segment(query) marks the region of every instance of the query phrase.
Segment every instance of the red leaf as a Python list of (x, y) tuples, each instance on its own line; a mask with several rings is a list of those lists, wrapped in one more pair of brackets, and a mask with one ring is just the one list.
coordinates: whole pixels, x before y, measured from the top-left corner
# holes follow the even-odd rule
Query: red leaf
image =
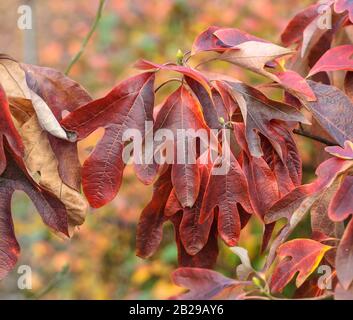
[(58, 120), (62, 120), (62, 112), (66, 110), (70, 112), (91, 101), (92, 99), (85, 89), (79, 84), (58, 71), (50, 68), (26, 64), (21, 64), (22, 69), (25, 71), (27, 84), (31, 90), (35, 91), (47, 103)]
[(334, 6), (335, 11), (338, 13), (342, 13), (346, 11), (348, 11), (349, 18), (352, 23), (353, 21), (353, 1), (351, 0), (336, 0)]
[(298, 290), (297, 289), (293, 298), (296, 299), (303, 299), (307, 298), (320, 297), (324, 295), (325, 294), (325, 290), (320, 288), (318, 285), (318, 281), (319, 281), (318, 277), (313, 277), (306, 281), (305, 282)]
[(251, 156), (246, 144), (244, 129), (244, 125), (240, 123), (236, 123), (234, 126), (234, 131), (238, 142), (244, 151), (243, 156), (242, 167), (248, 182), (250, 199), (254, 211), (261, 221), (263, 221), (264, 217), (267, 212), (278, 199), (280, 195), (276, 178), (270, 167), (263, 158), (255, 158)]
[(233, 97), (226, 86), (224, 86), (222, 81), (215, 81), (213, 91), (213, 99), (218, 116), (223, 118), (226, 123), (233, 120), (233, 118), (239, 115), (241, 119), (240, 109), (238, 104)]
[[(274, 204), (265, 217), (265, 223), (271, 223), (285, 217), (289, 220), (293, 213), (303, 205), (303, 210), (307, 211), (317, 200), (318, 195), (328, 187), (331, 186), (338, 176), (348, 170), (353, 165), (346, 161), (336, 158), (331, 158), (320, 165), (316, 171), (317, 178), (313, 183), (304, 185), (297, 187)], [(308, 203), (304, 203), (308, 198), (312, 198)]]
[[(281, 292), (298, 271), (299, 273), (296, 280), (296, 286), (300, 287), (305, 281), (314, 271), (317, 267), (325, 254), (331, 247), (309, 239), (294, 239), (283, 244), (279, 247), (277, 252), (279, 257), (282, 259), (276, 267), (271, 278), (270, 288), (274, 292)], [(290, 260), (286, 259), (288, 256)]]
[(241, 283), (235, 280), (226, 277), (214, 271), (210, 270), (195, 268), (179, 268), (173, 272), (172, 277), (174, 283), (179, 286), (191, 290), (187, 293), (179, 296), (178, 299), (189, 300), (209, 300), (217, 297), (223, 298), (234, 299), (240, 292), (235, 291), (233, 295), (226, 289), (237, 289), (237, 287), (241, 286)]
[[(320, 19), (323, 17), (320, 15), (312, 22), (308, 29), (312, 29), (304, 33), (308, 37), (304, 41), (302, 52), (307, 55), (308, 59), (308, 67), (313, 67), (316, 62), (330, 49), (333, 43), (335, 35), (348, 24), (348, 17), (345, 15), (335, 15), (335, 13), (332, 17), (332, 29), (323, 28), (319, 28)], [(316, 75), (313, 80), (329, 84), (330, 82), (327, 73), (323, 73), (319, 75)], [(322, 6), (323, 13), (326, 10), (331, 10), (330, 7), (334, 0), (331, 0)]]
[[(25, 71), (27, 84), (29, 88), (42, 98), (50, 108), (56, 118), (59, 122), (62, 120), (64, 111), (73, 111), (79, 107), (92, 101), (88, 93), (79, 84), (67, 77), (62, 73), (53, 69), (49, 68), (25, 64), (21, 64), (22, 69)], [(74, 143), (60, 139), (48, 134), (48, 137), (52, 148), (58, 160), (60, 176), (65, 184), (76, 190), (80, 190), (81, 186), (81, 166), (78, 158), (77, 143)]]
[(345, 76), (344, 83), (344, 91), (349, 98), (353, 101), (353, 73), (352, 71), (348, 71)]
[(18, 133), (13, 123), (8, 103), (6, 95), (3, 88), (0, 83), (0, 175), (3, 173), (6, 167), (6, 159), (4, 149), (4, 139), (5, 137), (10, 146), (13, 151), (19, 156), (23, 156), (24, 151), (23, 146), (20, 135)]
[(344, 148), (342, 148), (338, 146), (327, 147), (326, 146), (325, 151), (338, 158), (348, 160), (353, 160), (353, 142), (349, 141), (346, 141), (344, 144)]
[[(263, 158), (255, 158), (243, 153), (243, 162), (242, 166), (248, 182), (250, 198), (251, 204), (256, 215), (259, 217), (260, 221), (264, 222), (265, 215), (275, 202), (279, 199), (280, 195), (276, 177), (271, 169)], [(275, 223), (264, 224), (263, 240), (262, 243), (261, 252), (265, 251), (271, 238)]]
[(331, 158), (320, 164), (316, 171), (316, 176), (317, 174), (318, 178), (316, 182), (318, 186), (318, 189), (328, 185), (328, 184), (332, 184), (338, 176), (342, 174), (347, 172), (353, 165), (353, 161), (346, 161), (342, 159), (336, 158)]
[(126, 129), (137, 129), (145, 137), (145, 121), (152, 121), (153, 117), (154, 95), (153, 87), (154, 81), (154, 73), (147, 72), (130, 78), (122, 82), (116, 87), (105, 97), (91, 102), (77, 109), (62, 121), (62, 125), (68, 130), (76, 132), (79, 139), (83, 139), (100, 127), (105, 127), (105, 134), (89, 158), (85, 161), (82, 174), (83, 184), (83, 189), (91, 206), (97, 208), (102, 206), (112, 200), (116, 195), (121, 185), (123, 172), (125, 165), (122, 156), (124, 145), (122, 137)]
[(7, 274), (16, 264), (20, 249), (14, 234), (14, 228), (11, 211), (11, 201), (13, 193), (17, 190), (23, 191), (28, 195), (35, 205), (45, 224), (54, 230), (68, 236), (68, 226), (67, 213), (64, 205), (53, 195), (40, 187), (27, 175), (22, 170), (26, 170), (24, 164), (20, 158), (16, 158), (17, 164), (7, 152), (6, 155), (8, 163), (5, 171), (0, 178), (0, 229), (1, 236), (0, 241), (0, 279), (4, 278)]
[[(197, 81), (189, 77), (185, 77), (186, 82), (194, 93), (198, 99), (202, 108), (203, 114), (206, 122), (209, 128), (214, 129), (220, 129), (221, 127), (215, 106), (214, 102), (209, 94), (203, 86)], [(213, 97), (214, 90), (213, 88), (212, 93)]]
[(169, 169), (159, 177), (154, 186), (153, 196), (152, 199), (142, 212), (137, 228), (136, 243), (136, 255), (143, 258), (148, 258), (152, 256), (158, 248), (162, 239), (163, 233), (163, 225), (168, 219), (164, 213), (165, 208), (169, 195), (172, 190), (172, 185), (170, 175), (170, 169)]
[(235, 28), (220, 28), (222, 29), (215, 30), (213, 34), (223, 43), (229, 48), (230, 47), (235, 47), (241, 43), (249, 41), (266, 42), (268, 41), (266, 41), (243, 31)]
[[(259, 132), (269, 139), (273, 143), (276, 148), (277, 152), (280, 152), (278, 143), (274, 138), (271, 132), (271, 120), (293, 121), (296, 122), (308, 123), (304, 116), (295, 108), (289, 105), (268, 99), (263, 93), (251, 87), (244, 84), (226, 81), (222, 82), (228, 89), (240, 107), (246, 128), (246, 137), (251, 155), (255, 157), (260, 157), (264, 154), (261, 148), (261, 141), (258, 134)], [(218, 85), (222, 85), (219, 82)]]
[(304, 30), (319, 14), (318, 9), (319, 4), (313, 4), (297, 14), (288, 24), (283, 32), (281, 36), (282, 43), (286, 46), (299, 42), (302, 39)]
[(3, 184), (3, 180), (0, 189), (0, 196), (1, 194), (0, 203), (0, 231), (1, 235), (0, 244), (0, 279), (3, 279), (14, 267), (16, 263), (20, 253), (20, 247), (16, 239), (14, 231), (14, 227), (11, 212), (11, 201), (12, 195), (14, 191), (8, 184)]
[(311, 216), (312, 238), (321, 242), (322, 242), (322, 239), (335, 238), (341, 238), (344, 228), (344, 223), (336, 223), (332, 221), (329, 217), (329, 206), (333, 196), (336, 194), (340, 186), (341, 179), (337, 179), (330, 187), (323, 191), (317, 200), (312, 207), (310, 212)]
[[(218, 227), (218, 232), (227, 245), (234, 246), (237, 244), (239, 238), (241, 227), (241, 223), (237, 206), (238, 202), (247, 212), (253, 212), (249, 199), (247, 182), (243, 172), (239, 164), (230, 151), (229, 156), (230, 156), (229, 163), (224, 163), (227, 160), (218, 158), (215, 163), (212, 169), (210, 178), (207, 187), (202, 206), (200, 220), (201, 223), (207, 220), (217, 206), (219, 210)], [(224, 164), (229, 166), (228, 174), (216, 175), (216, 171), (218, 161), (223, 161), (223, 166)]]
[(196, 201), (192, 208), (183, 208), (179, 202), (176, 195), (175, 190), (172, 191), (166, 204), (165, 213), (166, 216), (171, 216), (178, 212), (182, 211), (183, 213), (179, 229), (180, 239), (185, 249), (189, 255), (196, 255), (207, 243), (214, 216), (210, 216), (203, 224), (199, 224), (200, 212), (203, 199), (209, 176), (209, 170), (207, 166), (203, 166), (200, 168), (201, 178), (200, 190)]
[[(182, 207), (192, 207), (197, 199), (200, 187), (200, 175), (197, 163), (191, 163), (189, 160), (190, 157), (194, 157), (196, 162), (196, 151), (194, 147), (191, 151), (195, 154), (189, 154), (190, 150), (187, 136), (181, 136), (179, 130), (193, 129), (196, 131), (200, 129), (209, 130), (204, 120), (200, 106), (194, 98), (184, 86), (182, 86), (168, 97), (158, 114), (155, 124), (155, 130), (168, 129), (173, 132), (174, 141), (174, 150), (175, 160), (172, 166), (172, 180), (176, 195)], [(186, 147), (181, 150), (176, 149), (184, 141)]]
[(212, 26), (206, 30), (199, 35), (197, 37), (194, 42), (192, 46), (192, 54), (195, 54), (199, 52), (206, 51), (217, 51), (222, 52), (226, 49), (230, 47), (229, 46), (225, 44), (218, 38), (214, 35), (214, 32), (221, 29), (220, 27)]
[(269, 139), (263, 139), (262, 148), (265, 155), (264, 157), (267, 162), (275, 173), (281, 195), (283, 196), (301, 184), (302, 176), (302, 161), (294, 139), (289, 129), (285, 125), (277, 123), (273, 121), (271, 129), (272, 135), (280, 146), (281, 151), (280, 156), (276, 151), (268, 140)]
[(308, 78), (320, 72), (325, 72), (341, 70), (346, 70), (353, 71), (353, 61), (351, 58), (353, 54), (353, 45), (343, 45), (331, 49), (326, 52), (317, 62), (310, 71)]
[(306, 80), (297, 73), (293, 71), (289, 70), (284, 72), (275, 73), (275, 75), (278, 79), (279, 84), (281, 85), (288, 90), (292, 90), (293, 91), (298, 95), (304, 96), (308, 101), (315, 101), (316, 97), (314, 93), (308, 84)]
[(214, 219), (209, 235), (207, 242), (199, 252), (194, 255), (190, 255), (185, 249), (183, 244), (181, 240), (180, 228), (183, 217), (181, 213), (171, 216), (171, 220), (174, 226), (175, 236), (175, 240), (177, 245), (178, 251), (178, 262), (179, 266), (186, 267), (209, 268), (214, 268), (215, 264), (217, 260), (219, 250), (218, 249), (218, 244), (217, 239), (218, 235), (217, 228), (217, 221), (218, 220)]
[(341, 285), (347, 290), (350, 286), (353, 280), (353, 267), (352, 269), (353, 261), (353, 219), (348, 224), (338, 247), (336, 257), (336, 266), (337, 276)]
[(349, 217), (353, 212), (353, 176), (347, 176), (344, 180), (337, 192), (332, 199), (329, 208), (329, 216), (331, 220), (336, 221), (343, 221)]
[(289, 220), (291, 216), (300, 206), (306, 198), (314, 192), (312, 183), (311, 185), (305, 185), (297, 187), (285, 196), (275, 203), (265, 216), (265, 222), (270, 223), (274, 222), (282, 218), (286, 218)]
[(318, 100), (314, 102), (304, 102), (304, 106), (310, 111), (323, 129), (342, 146), (348, 140), (353, 141), (353, 105), (349, 98), (340, 90), (333, 86), (318, 83), (311, 81), (307, 81), (313, 90)]

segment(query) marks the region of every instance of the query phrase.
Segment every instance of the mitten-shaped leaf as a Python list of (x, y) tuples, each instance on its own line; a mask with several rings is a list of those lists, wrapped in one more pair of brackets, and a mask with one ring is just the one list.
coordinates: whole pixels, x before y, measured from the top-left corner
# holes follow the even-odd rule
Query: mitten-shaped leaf
[(280, 153), (279, 148), (280, 150), (279, 142), (276, 142), (271, 131), (271, 120), (293, 121), (296, 122), (308, 123), (304, 116), (295, 108), (289, 105), (268, 99), (264, 94), (254, 88), (241, 83), (225, 81), (223, 83), (228, 89), (237, 102), (239, 106), (244, 120), (246, 136), (249, 150), (252, 156), (256, 157), (260, 157), (264, 154), (261, 148), (261, 141), (258, 134), (259, 132), (269, 139), (273, 143), (276, 150)]
[(274, 292), (281, 292), (284, 288), (291, 280), (297, 272), (299, 272), (296, 280), (296, 286), (300, 287), (305, 281), (315, 270), (318, 266), (324, 255), (331, 247), (309, 239), (294, 239), (296, 240), (288, 241), (279, 247), (277, 253), (281, 260), (275, 269), (271, 278), (270, 288)]
[(153, 84), (154, 86), (154, 73), (147, 72), (130, 78), (122, 82), (105, 97), (91, 102), (77, 109), (62, 121), (62, 125), (68, 130), (76, 132), (78, 139), (83, 139), (100, 127), (105, 127), (105, 134), (91, 155), (84, 163), (82, 175), (83, 185), (83, 189), (90, 203), (94, 207), (100, 207), (112, 200), (116, 195), (121, 185), (123, 172), (126, 163), (123, 158), (124, 145), (123, 136), (127, 129), (137, 129), (143, 138), (145, 135), (145, 121), (152, 121), (153, 117), (154, 95)]
[[(50, 109), (57, 121), (61, 122), (64, 112), (71, 112), (79, 107), (92, 101), (92, 99), (85, 89), (77, 83), (60, 72), (54, 69), (26, 64), (21, 64), (22, 69), (25, 71), (27, 84), (30, 89), (43, 99)], [(65, 184), (79, 191), (81, 187), (81, 168), (78, 157), (77, 144), (72, 142), (60, 139), (52, 135), (48, 135), (49, 141), (57, 159), (58, 159), (59, 173)]]

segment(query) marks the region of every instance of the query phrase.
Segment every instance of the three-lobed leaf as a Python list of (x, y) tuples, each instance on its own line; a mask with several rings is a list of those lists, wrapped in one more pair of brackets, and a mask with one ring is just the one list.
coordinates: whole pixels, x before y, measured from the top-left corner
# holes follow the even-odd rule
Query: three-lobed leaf
[(291, 121), (295, 122), (308, 123), (304, 115), (295, 108), (289, 105), (276, 101), (271, 100), (265, 96), (262, 92), (245, 84), (226, 81), (223, 84), (231, 94), (238, 104), (242, 114), (245, 127), (247, 141), (249, 150), (252, 156), (259, 157), (263, 155), (259, 133), (260, 133), (269, 139), (279, 153), (281, 153), (280, 149), (279, 142), (275, 140), (271, 130), (271, 120)]
[(309, 239), (295, 239), (282, 244), (278, 249), (277, 253), (281, 260), (275, 269), (271, 278), (271, 290), (274, 292), (278, 292), (282, 291), (295, 275), (298, 271), (299, 272), (296, 279), (296, 286), (300, 287), (315, 270), (318, 266), (326, 252), (331, 249), (331, 247)]
[(67, 130), (75, 132), (80, 140), (85, 138), (100, 127), (105, 127), (105, 134), (83, 166), (82, 176), (84, 192), (92, 207), (100, 207), (112, 200), (116, 195), (121, 185), (123, 173), (126, 164), (123, 158), (123, 152), (125, 144), (123, 140), (123, 136), (126, 129), (137, 129), (145, 137), (145, 121), (153, 121), (154, 91), (153, 87), (155, 76), (153, 72), (146, 72), (128, 79), (122, 82), (103, 98), (95, 100), (75, 110), (62, 120), (62, 124)]

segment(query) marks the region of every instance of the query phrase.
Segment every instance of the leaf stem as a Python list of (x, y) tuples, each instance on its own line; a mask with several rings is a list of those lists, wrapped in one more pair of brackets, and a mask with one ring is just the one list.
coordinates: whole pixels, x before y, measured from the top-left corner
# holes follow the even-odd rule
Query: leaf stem
[(198, 64), (193, 68), (196, 69), (197, 69), (201, 66), (210, 62), (216, 61), (219, 60), (218, 57), (213, 57), (215, 58), (211, 58), (205, 61), (203, 61)]
[(335, 146), (338, 144), (334, 142), (321, 137), (316, 135), (314, 135), (302, 129), (294, 129), (293, 132), (298, 135), (314, 140), (324, 144), (328, 146)]
[(183, 59), (183, 64), (187, 65), (187, 63), (192, 56), (191, 54), (191, 50), (190, 50), (186, 52), (185, 53)]
[(102, 11), (105, 3), (105, 0), (100, 0), (98, 8), (95, 19), (92, 26), (90, 30), (84, 39), (81, 45), (80, 49), (72, 59), (65, 71), (65, 75), (68, 75), (70, 72), (75, 63), (79, 60), (83, 53), (90, 39), (94, 33), (98, 25), (102, 15)]
[(169, 83), (174, 82), (178, 82), (182, 83), (182, 80), (178, 78), (172, 78), (164, 82), (156, 88), (154, 92), (157, 93), (161, 88)]

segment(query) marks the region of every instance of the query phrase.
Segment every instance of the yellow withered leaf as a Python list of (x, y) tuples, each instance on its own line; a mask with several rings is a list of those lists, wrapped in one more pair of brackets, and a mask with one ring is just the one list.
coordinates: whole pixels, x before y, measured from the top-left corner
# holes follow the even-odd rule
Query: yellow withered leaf
[(26, 78), (25, 73), (19, 64), (19, 63), (7, 57), (0, 56), (0, 80), (3, 87), (8, 97), (16, 97), (28, 99), (31, 99), (30, 92), (26, 82)]
[(64, 184), (60, 177), (58, 170), (58, 162), (52, 149), (46, 132), (41, 127), (35, 114), (30, 119), (23, 124), (18, 129), (23, 141), (25, 148), (25, 156), (24, 160), (28, 170), (32, 176), (40, 185), (54, 194), (62, 201), (66, 208), (68, 213), (69, 229), (71, 235), (75, 227), (82, 224), (85, 219), (87, 208), (87, 203), (80, 193)]

